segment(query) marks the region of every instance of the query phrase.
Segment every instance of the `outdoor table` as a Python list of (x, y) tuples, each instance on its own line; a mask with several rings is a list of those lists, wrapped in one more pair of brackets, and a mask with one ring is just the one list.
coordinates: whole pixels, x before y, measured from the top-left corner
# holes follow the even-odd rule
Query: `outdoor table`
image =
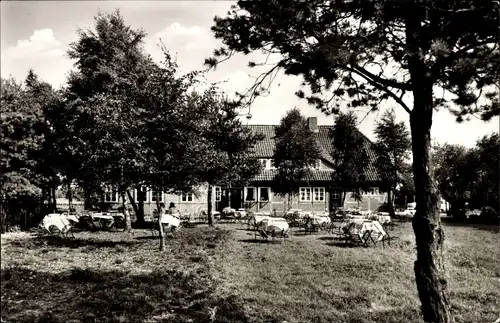
[(40, 224), (40, 226), (49, 232), (51, 232), (51, 226), (56, 228), (61, 232), (65, 233), (64, 232), (68, 231), (71, 227), (71, 225), (69, 221), (66, 217), (61, 214), (57, 213), (52, 213), (45, 216)]
[[(387, 234), (383, 228), (379, 221), (373, 221), (362, 219), (352, 219), (348, 220), (344, 226), (344, 228), (348, 228), (350, 235), (358, 235), (360, 239), (364, 245), (368, 245), (370, 239), (374, 244), (382, 240)], [(372, 236), (374, 233), (376, 237)]]
[(388, 215), (378, 215), (377, 217), (377, 221), (381, 223), (379, 224), (383, 224), (382, 225), (391, 223), (391, 217)]
[(110, 228), (114, 225), (115, 221), (113, 216), (107, 214), (101, 213), (91, 213), (90, 215), (93, 221), (97, 220), (101, 225), (101, 226), (109, 229)]
[(364, 220), (366, 219), (365, 216), (361, 215), (356, 215), (348, 214), (347, 217), (348, 219), (359, 220)]
[(161, 215), (161, 219), (160, 222), (169, 226), (173, 226), (178, 227), (180, 226), (181, 221), (179, 217), (175, 215), (167, 214), (165, 214), (165, 213)]

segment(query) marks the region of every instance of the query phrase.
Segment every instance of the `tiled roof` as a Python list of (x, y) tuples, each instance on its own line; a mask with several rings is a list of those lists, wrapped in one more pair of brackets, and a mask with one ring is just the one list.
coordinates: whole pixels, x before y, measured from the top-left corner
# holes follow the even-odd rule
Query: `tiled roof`
[[(274, 152), (275, 142), (275, 125), (249, 125), (253, 132), (264, 135), (264, 139), (255, 145), (255, 157), (260, 158), (272, 158)], [(321, 151), (322, 159), (331, 164), (333, 163), (332, 156), (333, 148), (330, 136), (330, 133), (334, 126), (329, 125), (318, 125), (318, 132), (314, 133), (313, 135)], [(365, 171), (365, 176), (368, 181), (379, 181), (380, 177), (375, 166), (376, 157), (373, 143), (364, 135), (360, 132), (364, 140), (363, 144), (368, 156), (368, 165)], [(259, 178), (271, 178), (271, 173), (267, 174), (263, 173), (257, 176), (258, 180), (265, 180)], [(316, 170), (313, 172), (318, 173), (317, 178), (326, 178), (322, 175), (318, 175), (324, 170)], [(320, 179), (323, 180), (330, 180), (328, 179)], [(268, 170), (264, 170), (265, 173)]]
[[(333, 174), (333, 170), (313, 170), (305, 179), (305, 181), (331, 181), (332, 179)], [(261, 173), (254, 178), (253, 181), (271, 181), (273, 177), (277, 174), (277, 170), (273, 169), (265, 169), (261, 171)]]

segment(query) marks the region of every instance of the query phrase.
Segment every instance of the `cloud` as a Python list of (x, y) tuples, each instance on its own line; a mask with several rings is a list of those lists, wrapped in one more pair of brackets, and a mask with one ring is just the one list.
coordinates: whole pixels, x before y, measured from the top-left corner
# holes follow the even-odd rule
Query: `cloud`
[(153, 58), (160, 61), (163, 57), (161, 49), (159, 48), (160, 40), (169, 50), (173, 49), (172, 54), (178, 53), (179, 63), (185, 63), (180, 66), (185, 68), (185, 64), (190, 65), (194, 64), (197, 68), (203, 62), (203, 58), (211, 53), (213, 49), (217, 47), (217, 42), (208, 27), (204, 28), (196, 25), (184, 25), (178, 22), (174, 22), (158, 32), (149, 37), (146, 41), (145, 47), (147, 52), (151, 54)]
[(27, 39), (21, 39), (17, 41), (16, 45), (5, 48), (2, 48), (1, 73), (2, 77), (10, 75), (19, 80), (23, 80), (26, 76), (29, 69), (32, 67), (41, 79), (48, 82), (57, 87), (65, 82), (65, 71), (69, 70), (72, 65), (70, 60), (65, 55), (67, 46), (56, 38), (52, 29), (47, 28), (34, 30), (32, 35)]
[(50, 57), (58, 57), (63, 56), (65, 52), (63, 43), (56, 39), (51, 28), (45, 28), (47, 29), (34, 30), (33, 34), (27, 39), (18, 40), (16, 46), (9, 47), (5, 50), (3, 59), (15, 60), (31, 58)]
[(215, 41), (209, 29), (194, 25), (190, 26), (181, 25), (179, 22), (175, 22), (153, 35), (147, 42), (147, 47), (155, 46), (158, 44), (160, 39), (167, 47), (189, 49), (200, 48), (204, 48), (210, 44), (213, 44)]

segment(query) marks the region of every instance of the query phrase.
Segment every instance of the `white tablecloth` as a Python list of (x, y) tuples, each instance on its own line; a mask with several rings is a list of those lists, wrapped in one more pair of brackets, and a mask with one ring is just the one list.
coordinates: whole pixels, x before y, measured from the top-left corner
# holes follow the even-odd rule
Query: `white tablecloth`
[(180, 222), (181, 222), (179, 218), (170, 214), (162, 214), (161, 217), (161, 223), (166, 224), (167, 224), (170, 226), (180, 227)]
[(67, 217), (61, 214), (53, 213), (54, 214), (49, 214), (45, 216), (40, 224), (40, 226), (49, 231), (51, 227), (55, 227), (59, 230), (63, 232), (67, 231), (72, 227)]
[(286, 220), (287, 219), (281, 218), (268, 218), (263, 220), (262, 220), (261, 224), (263, 229), (267, 232), (280, 232), (285, 231), (286, 233), (289, 229), (289, 225)]
[(103, 220), (107, 220), (114, 221), (114, 220), (113, 216), (106, 214), (98, 213), (94, 213), (90, 216), (94, 219)]
[(372, 231), (372, 235), (377, 238), (377, 241), (381, 241), (387, 234), (381, 225), (379, 221), (373, 221), (362, 219), (353, 219), (345, 223), (344, 227), (348, 226), (352, 223), (355, 225), (349, 226), (350, 230), (351, 234), (358, 234), (362, 238), (367, 231)]

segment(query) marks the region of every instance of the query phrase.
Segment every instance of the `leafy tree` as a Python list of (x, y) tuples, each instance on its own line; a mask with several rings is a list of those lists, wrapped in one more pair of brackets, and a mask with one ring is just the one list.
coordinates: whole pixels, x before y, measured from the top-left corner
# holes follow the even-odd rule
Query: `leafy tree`
[(95, 30), (78, 30), (79, 39), (70, 45), (69, 57), (75, 60), (76, 71), (70, 74), (66, 94), (66, 114), (70, 127), (69, 132), (61, 146), (66, 146), (67, 155), (76, 156), (75, 165), (69, 163), (66, 172), (85, 178), (96, 179), (102, 183), (117, 186), (122, 202), (127, 224), (127, 231), (131, 229), (126, 196), (131, 200), (139, 222), (144, 222), (143, 212), (131, 198), (130, 189), (144, 181), (145, 153), (142, 132), (145, 125), (143, 115), (147, 107), (135, 105), (136, 101), (134, 96), (157, 67), (144, 52), (142, 46), (145, 34), (142, 30), (134, 30), (126, 24), (118, 11), (110, 14), (99, 13), (95, 19)]
[[(399, 104), (409, 115), (412, 140), (413, 168), (416, 194), (417, 212), (413, 220), (417, 249), (417, 258), (414, 269), (424, 320), (428, 322), (451, 322), (442, 253), (444, 235), (438, 212), (438, 192), (434, 181), (430, 156), (432, 113), (437, 107), (448, 107), (460, 120), (471, 114), (480, 114), (485, 121), (500, 112), (495, 86), (498, 82), (500, 63), (498, 45), (498, 10), (492, 1), (437, 1), (433, 0), (409, 1), (305, 1), (259, 0), (253, 1), (239, 1), (224, 18), (216, 17), (212, 30), (223, 43), (223, 47), (214, 51), (215, 57), (205, 61), (212, 66), (238, 52), (246, 54), (259, 50), (276, 56), (276, 63), (258, 78), (253, 87), (243, 94), (249, 101), (269, 88), (263, 87), (265, 79), (273, 78), (280, 69), (291, 75), (301, 75), (311, 91), (307, 101), (328, 112), (337, 112), (343, 99), (352, 107), (365, 106), (375, 109), (382, 100), (391, 99)], [(332, 98), (324, 98), (325, 91), (331, 91)], [(261, 62), (250, 62), (249, 66), (262, 66)], [(299, 91), (298, 96), (305, 97), (306, 93)], [(407, 98), (414, 100), (410, 105)]]
[(335, 123), (330, 135), (332, 139), (333, 151), (332, 157), (334, 164), (334, 183), (340, 187), (341, 191), (341, 205), (344, 205), (347, 192), (352, 192), (355, 199), (359, 201), (362, 199), (362, 191), (366, 181), (365, 172), (368, 160), (368, 156), (364, 146), (364, 138), (357, 128), (357, 118), (351, 111), (347, 113), (340, 113), (336, 118)]
[(389, 211), (392, 217), (395, 215), (392, 194), (396, 188), (396, 186), (399, 182), (405, 166), (405, 161), (409, 156), (409, 152), (411, 145), (410, 135), (403, 122), (396, 122), (396, 117), (394, 109), (390, 109), (383, 114), (380, 121), (377, 122), (375, 130), (376, 138), (375, 149), (376, 147), (377, 160), (376, 164), (383, 181), (387, 187)]
[(273, 155), (274, 163), (277, 170), (277, 174), (273, 179), (271, 186), (273, 191), (283, 196), (287, 196), (288, 206), (289, 210), (291, 206), (291, 196), (297, 194), (301, 185), (311, 172), (311, 167), (314, 167), (321, 156), (319, 148), (313, 133), (308, 127), (306, 118), (302, 115), (298, 109), (294, 108), (287, 113), (281, 120), (280, 124), (275, 128), (275, 147)]
[(396, 194), (400, 197), (397, 205), (400, 206), (406, 207), (408, 200), (408, 196), (414, 197), (415, 193), (414, 181), (413, 176), (412, 167), (411, 163), (403, 163), (401, 173), (399, 178), (400, 182), (396, 187)]
[(436, 165), (435, 174), (439, 190), (442, 195), (450, 204), (450, 211), (456, 218), (463, 219), (465, 212), (466, 203), (469, 203), (474, 184), (478, 179), (478, 175), (476, 166), (477, 160), (477, 154), (472, 150), (460, 145), (454, 145), (446, 144), (441, 147), (437, 147), (433, 157)]
[(34, 215), (36, 206), (40, 203), (48, 191), (56, 188), (55, 174), (50, 171), (50, 164), (44, 153), (43, 148), (48, 128), (44, 120), (46, 109), (52, 105), (57, 103), (59, 99), (58, 93), (48, 84), (39, 80), (31, 69), (23, 85), (12, 79), (2, 79), (1, 90), (2, 122), (0, 139), (1, 171), (1, 192), (2, 208), (12, 216), (18, 216), (21, 212), (25, 216), (21, 223), (23, 228), (29, 224), (28, 213)]
[(498, 213), (498, 181), (499, 177), (498, 164), (498, 159), (499, 139), (498, 134), (495, 133), (478, 140), (476, 147), (469, 149), (463, 146), (446, 144), (435, 148), (433, 157), (436, 164), (436, 176), (439, 188), (441, 193), (450, 204), (450, 210), (453, 216), (458, 219), (463, 220), (467, 208), (474, 209), (481, 209), (488, 206), (492, 208)]
[(255, 176), (260, 172), (261, 166), (257, 159), (253, 158), (253, 149), (257, 142), (263, 139), (263, 135), (253, 133), (250, 128), (244, 126), (238, 118), (238, 112), (241, 107), (236, 103), (217, 93), (214, 87), (205, 93), (201, 106), (208, 108), (207, 113), (204, 115), (209, 117), (207, 132), (207, 136), (212, 144), (211, 154), (215, 154), (214, 159), (209, 162), (207, 167), (203, 173), (202, 179), (208, 183), (208, 207), (209, 225), (213, 226), (212, 205), (212, 201), (211, 197), (213, 185), (219, 185), (228, 187), (235, 186), (244, 186)]
[(499, 162), (500, 137), (498, 133), (493, 133), (486, 136), (477, 141), (476, 147), (474, 152), (477, 156), (478, 163), (476, 164), (478, 179), (475, 183), (470, 204), (473, 206), (480, 207), (488, 206), (492, 208), (496, 211), (497, 215), (500, 214), (499, 188), (500, 178), (499, 171), (500, 160)]

